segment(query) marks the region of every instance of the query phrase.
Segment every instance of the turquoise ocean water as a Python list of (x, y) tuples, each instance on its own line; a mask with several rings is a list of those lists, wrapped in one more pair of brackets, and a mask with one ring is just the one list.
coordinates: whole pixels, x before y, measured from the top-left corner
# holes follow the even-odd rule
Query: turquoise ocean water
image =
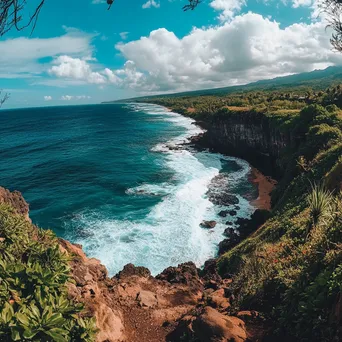
[[(220, 218), (217, 213), (226, 207), (211, 204), (206, 194), (210, 185), (214, 191), (224, 187), (239, 198), (238, 217), (249, 216), (253, 209), (242, 195), (254, 191), (248, 181), (249, 165), (244, 161), (205, 151), (200, 152), (191, 150), (170, 148), (186, 141), (189, 137), (202, 131), (192, 120), (171, 112), (160, 106), (144, 104), (103, 105), (55, 107), (0, 111), (0, 185), (13, 190), (20, 190), (30, 205), (30, 215), (34, 223), (42, 227), (52, 229), (59, 236), (81, 244), (89, 256), (99, 258), (107, 267), (112, 276), (128, 263), (149, 267), (154, 275), (169, 266), (192, 260), (200, 267), (206, 259), (214, 256), (229, 218)], [(218, 224), (214, 230), (207, 230), (200, 227), (202, 220), (217, 220)]]

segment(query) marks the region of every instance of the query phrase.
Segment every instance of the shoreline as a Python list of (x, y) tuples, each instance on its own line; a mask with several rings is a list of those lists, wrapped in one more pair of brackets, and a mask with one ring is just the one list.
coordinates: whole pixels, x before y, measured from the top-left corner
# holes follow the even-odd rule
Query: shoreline
[(265, 175), (259, 170), (251, 165), (251, 173), (249, 177), (249, 181), (253, 184), (257, 186), (258, 190), (258, 197), (250, 202), (252, 205), (258, 209), (266, 210), (270, 211), (272, 208), (271, 198), (271, 194), (277, 184), (277, 181), (270, 177)]
[[(248, 160), (241, 158), (248, 162), (251, 167), (251, 171), (248, 177), (249, 182), (257, 187), (258, 197), (254, 199), (248, 199), (251, 205), (257, 209), (270, 211), (272, 208), (271, 198), (271, 194), (278, 182), (273, 178), (262, 173), (262, 171), (255, 167)], [(201, 139), (204, 133), (203, 132), (192, 136), (188, 139), (189, 143), (182, 144), (185, 146), (188, 145), (195, 147), (199, 151), (205, 147), (201, 143)], [(173, 112), (185, 117), (186, 116), (173, 110), (171, 107), (160, 106), (165, 108), (169, 112)], [(190, 118), (194, 120), (194, 124), (205, 131), (207, 130), (198, 123), (195, 118)], [(212, 151), (210, 152), (217, 153), (221, 153), (211, 147), (206, 147)], [(231, 157), (231, 155), (225, 154), (223, 152), (222, 154), (226, 156)]]

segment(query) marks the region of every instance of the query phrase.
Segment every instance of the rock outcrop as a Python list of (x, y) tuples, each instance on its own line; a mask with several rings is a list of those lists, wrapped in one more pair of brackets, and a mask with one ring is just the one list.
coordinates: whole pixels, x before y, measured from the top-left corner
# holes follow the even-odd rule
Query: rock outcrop
[(16, 191), (11, 192), (8, 190), (2, 187), (0, 187), (0, 204), (5, 204), (9, 205), (14, 208), (17, 213), (24, 216), (30, 223), (31, 221), (29, 217), (29, 206), (27, 202), (25, 200), (20, 192)]
[(284, 170), (279, 167), (278, 163), (281, 152), (286, 147), (295, 145), (298, 141), (289, 133), (285, 133), (280, 130), (279, 125), (275, 125), (272, 121), (272, 118), (262, 113), (251, 111), (249, 112), (241, 112), (225, 114), (199, 122), (199, 124), (205, 128), (206, 132), (201, 137), (197, 137), (192, 142), (201, 147), (208, 147), (228, 155), (240, 157), (246, 159), (259, 169), (274, 176), (280, 176)]

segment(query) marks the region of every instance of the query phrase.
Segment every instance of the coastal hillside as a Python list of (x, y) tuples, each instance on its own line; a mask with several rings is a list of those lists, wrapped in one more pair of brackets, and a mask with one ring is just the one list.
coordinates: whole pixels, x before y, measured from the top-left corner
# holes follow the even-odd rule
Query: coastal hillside
[(260, 219), (254, 218), (254, 224), (240, 225), (240, 243), (234, 234), (221, 244), (217, 267), (220, 275), (225, 279), (232, 279), (231, 290), (236, 299), (228, 311), (231, 315), (240, 310), (256, 310), (259, 315), (272, 323), (272, 335), (274, 339), (288, 341), (341, 341), (342, 294), (342, 141), (341, 88), (339, 85), (319, 92), (300, 94), (300, 89), (288, 93), (288, 89), (263, 92), (256, 91), (228, 94), (222, 97), (207, 96), (197, 97), (164, 97), (156, 99), (147, 99), (194, 118), (208, 131), (195, 141), (197, 145), (244, 158), (278, 180), (278, 184), (272, 194), (272, 211)]
[[(213, 96), (146, 99), (192, 118), (207, 131), (193, 137), (189, 147), (199, 149), (207, 149), (243, 158), (278, 181), (272, 193), (272, 210), (257, 209), (250, 219), (232, 217), (237, 229), (230, 228), (230, 221), (219, 245), (217, 258), (208, 260), (200, 270), (191, 262), (168, 268), (154, 278), (146, 267), (127, 266), (112, 278), (99, 260), (87, 257), (80, 246), (58, 238), (50, 231), (38, 228), (30, 221), (27, 203), (20, 194), (0, 188), (0, 341), (7, 341), (175, 341), (341, 341), (342, 291), (342, 119), (340, 105), (341, 87), (337, 85), (324, 91), (310, 93), (303, 98), (294, 92), (283, 91), (234, 93), (221, 98)], [(221, 216), (230, 214), (222, 211)]]
[[(256, 91), (271, 92), (279, 89), (282, 93), (286, 92), (290, 93), (294, 92), (299, 97), (304, 97), (314, 91), (323, 91), (329, 87), (336, 86), (342, 82), (342, 66), (332, 66), (322, 70), (315, 70), (310, 72), (295, 74), (287, 76), (262, 80), (244, 85), (224, 87), (222, 88), (207, 89), (169, 94), (168, 93), (167, 98), (192, 97), (209, 96), (224, 97), (230, 94)], [(164, 95), (156, 95), (152, 96), (147, 96), (132, 98), (124, 100), (105, 102), (104, 103), (141, 101), (148, 99), (152, 99), (158, 101), (166, 96)]]

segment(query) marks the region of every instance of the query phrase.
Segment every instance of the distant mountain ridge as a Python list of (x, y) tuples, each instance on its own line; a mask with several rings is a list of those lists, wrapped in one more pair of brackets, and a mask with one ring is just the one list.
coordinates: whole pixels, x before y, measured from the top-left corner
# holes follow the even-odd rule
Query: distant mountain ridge
[(342, 66), (331, 66), (323, 70), (316, 70), (309, 72), (302, 73), (270, 79), (258, 81), (244, 85), (236, 86), (231, 86), (220, 88), (207, 89), (183, 92), (168, 94), (145, 96), (138, 97), (105, 102), (102, 103), (130, 102), (148, 98), (173, 97), (196, 96), (204, 96), (217, 95), (215, 96), (225, 95), (234, 92), (260, 90), (276, 90), (282, 88), (307, 87), (313, 90), (322, 90), (342, 82)]

